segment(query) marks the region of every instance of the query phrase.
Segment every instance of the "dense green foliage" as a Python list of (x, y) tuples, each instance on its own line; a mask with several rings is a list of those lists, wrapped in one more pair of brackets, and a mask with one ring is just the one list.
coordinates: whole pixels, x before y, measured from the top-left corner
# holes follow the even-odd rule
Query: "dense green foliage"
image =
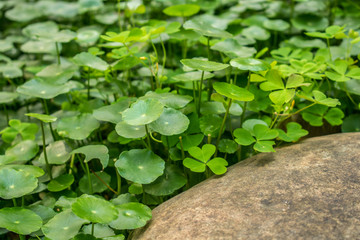
[(71, 239), (126, 239), (132, 230), (144, 226), (151, 218), (151, 209), (157, 205), (209, 177), (226, 173), (227, 167), (259, 152), (274, 152), (274, 146), (295, 142), (317, 129), (339, 132), (360, 131), (360, 70), (358, 61), (360, 52), (360, 4), (356, 1), (318, 0), (152, 0), (81, 0), (77, 1), (25, 0), (0, 1), (0, 135), (0, 238), (10, 239), (19, 238), (66, 240)]

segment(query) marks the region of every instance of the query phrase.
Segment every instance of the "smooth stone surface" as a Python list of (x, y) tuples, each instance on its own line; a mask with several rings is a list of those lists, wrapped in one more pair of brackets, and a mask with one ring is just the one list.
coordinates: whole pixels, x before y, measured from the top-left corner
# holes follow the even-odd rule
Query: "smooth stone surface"
[(185, 239), (298, 239), (360, 239), (360, 133), (347, 133), (324, 136), (308, 139), (300, 143), (278, 149), (276, 153), (259, 154), (229, 168), (225, 176), (213, 177), (197, 185), (185, 192), (165, 202), (153, 210), (153, 219), (144, 227), (133, 232), (132, 239), (154, 239), (158, 240)]

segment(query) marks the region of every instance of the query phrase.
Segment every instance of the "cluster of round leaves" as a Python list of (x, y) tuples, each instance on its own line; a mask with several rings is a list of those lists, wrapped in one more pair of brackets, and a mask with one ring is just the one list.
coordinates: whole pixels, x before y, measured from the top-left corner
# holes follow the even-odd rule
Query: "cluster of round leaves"
[[(121, 194), (107, 202), (102, 196), (92, 195), (111, 189), (112, 176), (106, 170), (114, 166), (117, 176), (126, 180), (131, 193), (158, 196), (172, 195), (188, 183), (188, 179), (178, 165), (181, 161), (187, 172), (223, 174), (227, 171), (227, 156), (239, 150), (241, 146), (248, 146), (256, 152), (274, 152), (275, 141), (295, 142), (309, 133), (298, 123), (290, 122), (281, 129), (274, 126), (278, 117), (285, 119), (298, 110), (304, 120), (313, 126), (322, 126), (325, 120), (333, 126), (342, 124), (344, 116), (339, 100), (328, 97), (323, 93), (322, 81), (325, 77), (347, 94), (360, 95), (359, 84), (360, 72), (356, 62), (350, 58), (360, 39), (357, 32), (338, 26), (328, 26), (327, 19), (307, 10), (311, 7), (322, 13), (324, 9), (320, 1), (297, 1), (290, 24), (282, 19), (273, 19), (272, 11), (280, 6), (280, 1), (242, 3), (223, 16), (205, 14), (190, 18), (201, 11), (213, 10), (220, 6), (220, 1), (185, 4), (170, 6), (162, 10), (165, 15), (183, 20), (183, 24), (179, 22), (151, 21), (143, 26), (124, 30), (119, 33), (107, 32), (101, 36), (105, 26), (117, 25), (121, 10), (131, 23), (134, 15), (145, 13), (145, 6), (136, 1), (124, 5), (117, 3), (119, 13), (109, 8), (100, 0), (81, 0), (76, 4), (60, 1), (40, 1), (36, 3), (0, 3), (0, 9), (6, 9), (5, 18), (22, 23), (44, 16), (49, 16), (57, 21), (75, 19), (80, 14), (95, 15), (90, 20), (102, 24), (82, 27), (75, 32), (68, 29), (61, 30), (54, 20), (29, 24), (20, 31), (27, 40), (12, 36), (0, 41), (0, 52), (16, 56), (15, 45), (21, 45), (18, 51), (32, 55), (43, 55), (46, 61), (57, 55), (56, 64), (39, 67), (32, 67), (20, 59), (15, 61), (0, 54), (0, 74), (12, 83), (23, 77), (23, 67), (34, 76), (30, 80), (20, 83), (15, 92), (0, 92), (0, 103), (5, 107), (15, 101), (43, 100), (44, 107), (48, 99), (55, 105), (62, 104), (62, 112), (49, 115), (29, 112), (26, 116), (39, 120), (42, 132), (42, 151), (39, 155), (38, 125), (14, 119), (0, 132), (3, 142), (9, 146), (0, 157), (0, 198), (14, 200), (47, 191), (57, 196), (72, 187), (77, 180), (80, 197), (59, 197), (55, 203), (46, 204), (46, 199), (25, 207), (5, 207), (0, 210), (0, 227), (21, 235), (44, 236), (51, 239), (123, 239), (124, 235), (115, 232), (144, 226), (151, 217), (151, 210), (129, 194)], [(169, 40), (183, 44), (183, 56), (188, 43), (200, 42), (208, 47), (208, 56), (220, 53), (223, 63), (210, 59), (185, 57), (176, 63), (184, 66), (183, 70), (172, 71), (164, 66), (159, 69), (160, 57), (141, 52), (143, 44), (160, 44)], [(295, 36), (283, 43), (281, 48), (272, 50), (267, 61), (259, 60), (269, 49), (258, 51), (252, 46), (257, 41), (267, 41), (272, 34), (276, 36), (292, 32), (294, 28), (307, 31), (307, 36), (328, 40), (335, 39), (347, 41), (349, 56), (333, 61), (341, 51), (325, 51), (325, 43), (319, 40), (308, 40)], [(150, 75), (141, 67), (136, 74), (142, 77), (155, 77), (161, 88), (150, 92), (146, 81), (128, 80), (128, 87), (119, 77), (129, 78), (131, 70), (141, 64), (150, 68)], [(98, 159), (103, 170), (81, 175), (72, 172), (75, 156), (87, 167), (89, 162)], [(99, 38), (106, 41), (73, 56), (70, 61), (59, 56), (66, 43), (74, 42), (83, 48), (95, 45)], [(226, 30), (236, 26), (238, 15), (246, 11), (266, 9), (266, 15), (256, 14), (242, 20), (239, 34), (234, 35)], [(344, 121), (343, 131), (360, 131), (359, 116), (355, 114)], [(105, 144), (122, 143), (120, 156), (113, 163), (110, 159), (111, 152)], [(92, 141), (97, 129), (112, 129), (107, 139), (98, 144)], [(248, 72), (248, 86), (233, 82)], [(228, 118), (241, 120), (240, 126), (233, 130)], [(167, 88), (161, 89), (162, 84), (179, 88), (177, 92)], [(107, 51), (106, 57), (116, 61), (109, 63), (101, 57)], [(47, 205), (57, 207), (63, 211), (57, 213)], [(70, 172), (63, 173), (70, 159)], [(208, 101), (204, 100), (203, 86), (207, 91)], [(61, 99), (69, 96), (73, 105)], [(228, 77), (227, 81), (218, 81), (224, 74)], [(46, 145), (52, 132), (54, 141)], [(70, 148), (68, 142), (77, 143), (74, 149)], [(319, 49), (314, 57), (310, 49)], [(188, 90), (193, 90), (193, 96), (186, 95)], [(109, 83), (113, 84), (111, 90), (105, 86)], [(208, 144), (204, 143), (204, 136), (208, 136)], [(171, 161), (163, 161), (166, 154)], [(146, 148), (138, 147), (143, 141)], [(82, 141), (86, 142), (85, 146), (78, 145)], [(87, 101), (83, 99), (87, 89)], [(164, 55), (163, 64), (168, 65)], [(156, 151), (165, 147), (167, 151)], [(88, 78), (84, 84), (81, 78)], [(132, 94), (138, 97), (124, 97)], [(32, 165), (25, 165), (32, 160)], [(112, 103), (105, 106), (103, 102)]]

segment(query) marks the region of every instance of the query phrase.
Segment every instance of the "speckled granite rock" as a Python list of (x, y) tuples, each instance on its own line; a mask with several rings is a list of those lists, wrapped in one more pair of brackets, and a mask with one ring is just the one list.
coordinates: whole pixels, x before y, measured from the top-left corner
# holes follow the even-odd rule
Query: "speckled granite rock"
[(195, 240), (200, 239), (314, 239), (360, 239), (360, 133), (346, 133), (308, 139), (300, 143), (279, 149), (274, 153), (259, 154), (229, 168), (225, 176), (211, 178), (162, 204), (153, 211), (153, 219), (144, 228), (136, 230), (132, 235), (132, 239), (152, 239), (156, 240), (187, 239)]

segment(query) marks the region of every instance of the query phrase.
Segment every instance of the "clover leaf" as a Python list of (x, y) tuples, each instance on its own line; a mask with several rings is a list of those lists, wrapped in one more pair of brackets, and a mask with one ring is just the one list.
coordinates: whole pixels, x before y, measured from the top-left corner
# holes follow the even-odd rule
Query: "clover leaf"
[(199, 147), (191, 147), (188, 151), (191, 156), (195, 158), (196, 159), (190, 158), (185, 158), (183, 161), (184, 166), (188, 168), (190, 168), (191, 171), (196, 172), (204, 172), (207, 166), (209, 167), (211, 171), (218, 175), (224, 174), (227, 170), (226, 166), (228, 165), (227, 161), (225, 159), (218, 157), (211, 159), (210, 159), (214, 154), (216, 150), (215, 146), (211, 144), (206, 144), (204, 145), (203, 145), (201, 150)]
[(287, 132), (281, 129), (275, 129), (278, 131), (279, 135), (278, 137), (282, 140), (288, 142), (294, 142), (298, 141), (301, 137), (305, 136), (309, 133), (307, 132), (309, 131), (302, 129), (302, 127), (299, 123), (293, 122), (289, 122), (286, 126)]
[(11, 119), (8, 124), (10, 125), (6, 128), (1, 131), (0, 130), (0, 134), (2, 134), (2, 138), (4, 142), (10, 143), (15, 139), (18, 134), (20, 134), (23, 140), (35, 140), (35, 136), (38, 130), (38, 126), (34, 123), (30, 123), (22, 122), (19, 120), (15, 119)]
[(256, 124), (255, 126), (254, 124), (252, 131), (242, 128), (235, 129), (234, 133), (235, 139), (236, 142), (241, 145), (247, 146), (252, 144), (255, 143), (253, 147), (256, 151), (263, 152), (275, 152), (275, 151), (272, 146), (276, 143), (273, 141), (268, 141), (274, 139), (278, 136), (279, 133), (275, 130), (271, 129), (266, 125), (260, 124)]

